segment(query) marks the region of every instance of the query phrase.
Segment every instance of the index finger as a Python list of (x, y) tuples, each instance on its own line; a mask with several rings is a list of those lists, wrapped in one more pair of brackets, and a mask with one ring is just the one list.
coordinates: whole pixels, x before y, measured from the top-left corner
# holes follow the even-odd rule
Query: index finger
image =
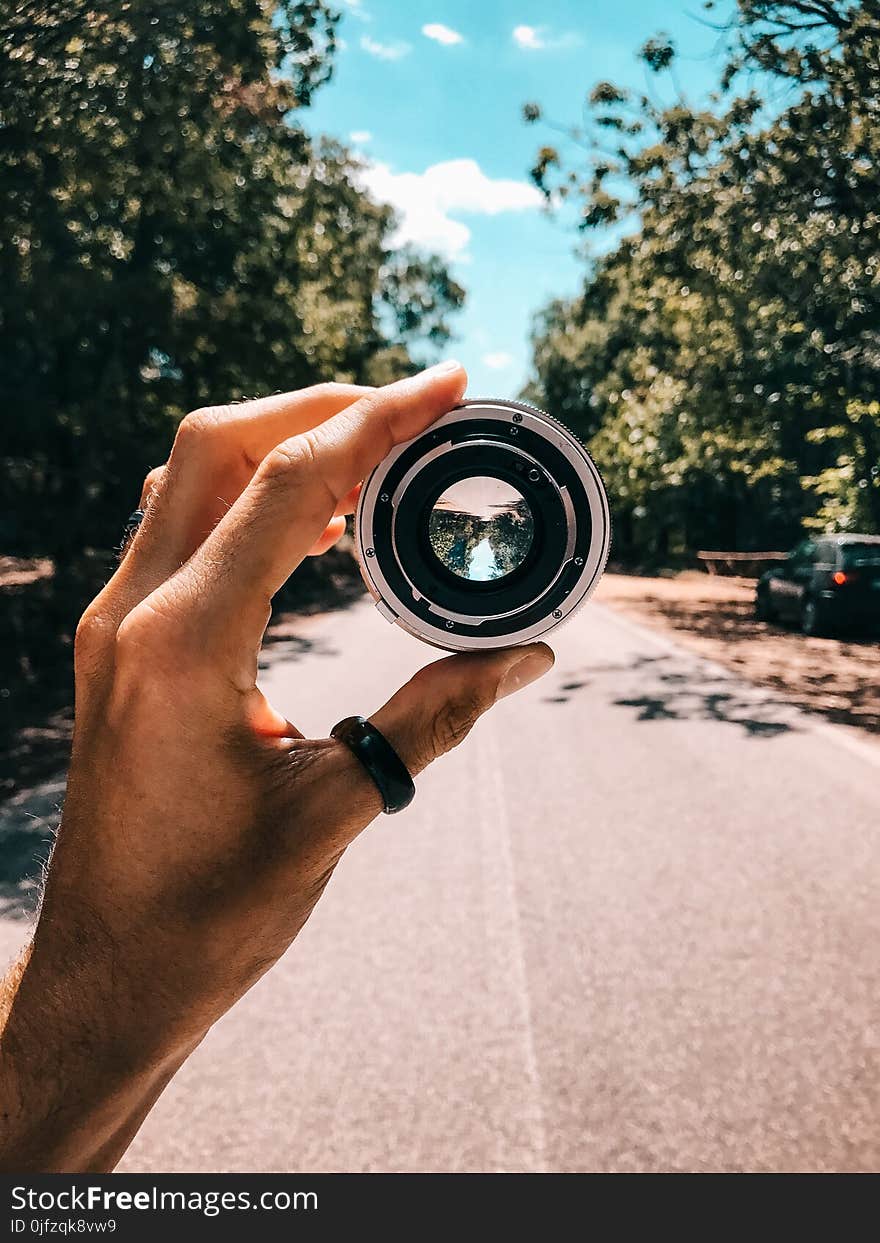
[(182, 570), (166, 585), (184, 607), (185, 621), (194, 623), (201, 645), (256, 651), (265, 628), (269, 601), (316, 542), (342, 499), (394, 448), (423, 431), (461, 400), (467, 377), (461, 365), (452, 361), (374, 391), (315, 428), (280, 444), (264, 459), (247, 488)]
[(180, 424), (168, 464), (149, 475), (140, 506), (148, 511), (126, 556), (105, 593), (105, 607), (112, 609), (118, 621), (184, 564), (244, 490), (263, 458), (279, 443), (315, 427), (374, 389), (352, 384), (331, 383), (226, 406), (207, 407), (189, 414)]

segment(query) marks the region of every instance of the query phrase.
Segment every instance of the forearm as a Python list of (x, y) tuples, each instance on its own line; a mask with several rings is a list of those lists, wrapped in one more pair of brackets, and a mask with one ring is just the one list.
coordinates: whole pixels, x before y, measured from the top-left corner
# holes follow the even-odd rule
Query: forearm
[(114, 1168), (158, 1096), (203, 1034), (185, 1039), (162, 1038), (144, 1030), (127, 988), (99, 940), (83, 936), (83, 927), (59, 940), (52, 928), (39, 928), (33, 945), (4, 980), (4, 1024), (0, 1036), (0, 1169), (4, 1172), (99, 1172)]

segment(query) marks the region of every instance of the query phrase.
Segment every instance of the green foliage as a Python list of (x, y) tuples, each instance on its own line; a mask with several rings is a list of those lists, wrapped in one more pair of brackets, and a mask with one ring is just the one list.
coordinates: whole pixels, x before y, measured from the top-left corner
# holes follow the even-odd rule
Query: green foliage
[(331, 71), (337, 18), (321, 0), (119, 0), (108, 6), (89, 0), (18, 0), (0, 19), (0, 386), (4, 491), (0, 537), (6, 551), (72, 556), (85, 545), (107, 546), (136, 500), (145, 470), (165, 458), (175, 423), (187, 409), (331, 378), (367, 380), (411, 371), (410, 347), (442, 342), (463, 293), (438, 260), (388, 248), (393, 215), (357, 187), (357, 165), (345, 150), (328, 141), (309, 141), (296, 117)]
[[(741, 69), (756, 69), (744, 94), (719, 93), (713, 110), (694, 110), (681, 97), (667, 107), (602, 82), (589, 96), (586, 125), (568, 133), (588, 154), (573, 180), (559, 150), (542, 148), (532, 176), (546, 192), (581, 197), (583, 228), (617, 222), (622, 240), (591, 265), (581, 297), (549, 306), (535, 325), (535, 395), (589, 438), (620, 507), (624, 537), (697, 546), (745, 547), (789, 542), (803, 521), (814, 530), (831, 526), (880, 530), (876, 399), (880, 369), (880, 262), (877, 251), (880, 182), (880, 3), (831, 0), (740, 0), (737, 18), (724, 28), (731, 52), (721, 85), (738, 82)], [(672, 48), (662, 39), (648, 43), (642, 55), (657, 71), (672, 65)], [(779, 80), (786, 84), (785, 105), (779, 108)]]
[(872, 486), (876, 488), (880, 467), (875, 458), (865, 473), (864, 466), (866, 457), (865, 440), (872, 445), (880, 444), (880, 401), (847, 403), (845, 421), (840, 424), (811, 430), (806, 436), (811, 443), (830, 446), (834, 455), (832, 464), (819, 471), (815, 477), (803, 479), (804, 485), (813, 491), (820, 502), (819, 509), (804, 520), (808, 529), (821, 532), (830, 529), (845, 529), (871, 532), (875, 517), (872, 507)]

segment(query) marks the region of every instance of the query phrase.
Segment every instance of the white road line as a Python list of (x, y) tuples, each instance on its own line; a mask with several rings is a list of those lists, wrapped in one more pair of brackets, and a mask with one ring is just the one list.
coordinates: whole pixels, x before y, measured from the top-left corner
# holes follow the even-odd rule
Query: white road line
[(791, 703), (779, 691), (751, 682), (741, 674), (737, 673), (681, 644), (638, 623), (609, 606), (593, 602), (590, 607), (599, 610), (634, 637), (679, 658), (688, 658), (699, 665), (713, 676), (735, 683), (784, 707), (796, 717), (799, 728), (824, 738), (866, 761), (873, 766), (880, 767), (880, 746), (858, 739), (845, 727), (821, 720), (814, 715)]
[(503, 1006), (510, 1011), (510, 1032), (519, 1036), (521, 1044), (518, 1054), (521, 1065), (515, 1144), (499, 1135), (498, 1153), (499, 1169), (526, 1172), (547, 1172), (547, 1146), (541, 1087), (536, 1054), (514, 862), (499, 743), (490, 717), (475, 738), (478, 802), (482, 857), (482, 872), (485, 890), (486, 950), (493, 983), (497, 985)]

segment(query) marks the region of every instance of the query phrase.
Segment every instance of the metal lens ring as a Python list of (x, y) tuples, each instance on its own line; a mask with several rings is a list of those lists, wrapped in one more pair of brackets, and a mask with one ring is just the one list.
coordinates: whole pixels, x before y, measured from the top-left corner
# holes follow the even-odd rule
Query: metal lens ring
[(607, 497), (597, 469), (583, 446), (555, 419), (523, 403), (481, 398), (464, 402), (415, 439), (394, 449), (363, 485), (356, 518), (356, 546), (363, 576), (383, 615), (423, 641), (454, 651), (502, 647), (535, 639), (563, 621), (587, 599), (604, 569), (610, 543), (610, 521)]

